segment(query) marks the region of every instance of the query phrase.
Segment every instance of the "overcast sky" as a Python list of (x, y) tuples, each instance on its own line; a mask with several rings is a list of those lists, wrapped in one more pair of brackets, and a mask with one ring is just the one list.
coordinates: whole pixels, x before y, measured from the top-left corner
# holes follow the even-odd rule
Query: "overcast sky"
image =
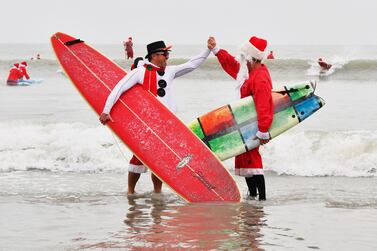
[(0, 31), (0, 43), (48, 43), (51, 35), (58, 31), (63, 32), (93, 43), (118, 43), (131, 35), (136, 43), (143, 44), (153, 41), (163, 39), (169, 44), (198, 44), (205, 43), (208, 35), (214, 35), (221, 44), (241, 44), (253, 34), (267, 39), (270, 44), (304, 44), (377, 45), (377, 34), (376, 30), (377, 20), (377, 1), (371, 0), (348, 1), (344, 0), (233, 0), (153, 0), (60, 0), (1, 0)]

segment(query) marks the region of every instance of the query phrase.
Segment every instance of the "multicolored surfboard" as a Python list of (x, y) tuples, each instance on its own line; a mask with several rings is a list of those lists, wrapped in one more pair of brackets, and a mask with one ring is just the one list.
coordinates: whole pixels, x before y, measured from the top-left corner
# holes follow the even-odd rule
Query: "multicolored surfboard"
[[(199, 117), (194, 121), (189, 124), (189, 128), (222, 160), (233, 157), (259, 146), (259, 140), (253, 139), (258, 130), (257, 123), (257, 116), (253, 99), (252, 97), (247, 97), (230, 104), (228, 104)], [(290, 128), (301, 122), (321, 108), (325, 103), (323, 99), (313, 94), (316, 88), (315, 83), (310, 82), (289, 86), (285, 86), (281, 89), (273, 91), (274, 113), (273, 122), (269, 130), (271, 138), (274, 138)]]

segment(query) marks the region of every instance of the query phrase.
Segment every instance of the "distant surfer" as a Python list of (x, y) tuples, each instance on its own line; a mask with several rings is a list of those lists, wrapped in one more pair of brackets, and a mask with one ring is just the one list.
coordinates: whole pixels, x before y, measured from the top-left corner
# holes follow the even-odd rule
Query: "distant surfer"
[[(36, 59), (39, 60), (41, 59), (39, 52), (36, 56)], [(30, 60), (34, 60), (34, 57), (31, 57)]]
[(326, 62), (321, 58), (319, 58), (318, 61), (319, 66), (321, 67), (321, 71), (328, 71), (332, 66), (333, 65), (329, 64)]
[[(147, 45), (147, 52), (146, 59), (142, 62), (138, 61), (137, 65), (143, 63), (144, 65), (136, 67), (131, 72), (118, 82), (108, 97), (102, 113), (99, 118), (101, 123), (105, 124), (111, 119), (110, 114), (112, 108), (122, 94), (135, 85), (139, 84), (154, 95), (172, 111), (175, 112), (176, 108), (172, 93), (173, 80), (190, 72), (197, 68), (206, 60), (210, 53), (210, 49), (207, 49), (197, 56), (185, 63), (179, 65), (167, 66), (167, 62), (169, 58), (169, 54), (171, 50), (171, 46), (166, 46), (164, 41), (157, 41)], [(140, 160), (133, 156), (129, 163), (128, 186), (128, 194), (130, 195), (135, 193), (135, 187), (141, 173), (145, 173), (147, 170)], [(154, 193), (161, 193), (162, 183), (152, 172), (151, 178), (154, 185)]]
[(270, 52), (267, 57), (267, 59), (275, 59), (274, 54), (273, 56), (273, 51), (270, 51)]
[(22, 79), (23, 75), (20, 69), (19, 68), (19, 64), (17, 63), (16, 62), (10, 70), (7, 81), (7, 85), (18, 85), (18, 82)]
[[(267, 40), (253, 36), (242, 47), (237, 59), (233, 56), (229, 54), (226, 50), (218, 48), (214, 37), (209, 37), (208, 42), (208, 47), (216, 56), (222, 67), (226, 72), (238, 82), (236, 89), (237, 95), (241, 98), (252, 96), (255, 104), (257, 115), (258, 130), (253, 140), (259, 139), (261, 145), (268, 143), (270, 139), (270, 135), (268, 131), (271, 125), (273, 118), (272, 81), (267, 67), (261, 62), (263, 58), (265, 49), (267, 45)], [(263, 165), (261, 156), (259, 152), (259, 147), (258, 147), (235, 157), (235, 174), (241, 176), (245, 177), (249, 192), (249, 196), (256, 198), (258, 189), (259, 196), (259, 200), (266, 200), (265, 183), (263, 172)]]
[(126, 56), (126, 59), (133, 59), (134, 52), (133, 51), (133, 46), (132, 37), (129, 37), (127, 43), (125, 40), (123, 43), (124, 48)]

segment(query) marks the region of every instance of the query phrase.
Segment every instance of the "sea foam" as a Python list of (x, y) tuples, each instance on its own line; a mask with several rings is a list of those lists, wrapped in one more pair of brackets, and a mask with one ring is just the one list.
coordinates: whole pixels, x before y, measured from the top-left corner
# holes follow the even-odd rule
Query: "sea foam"
[[(0, 172), (6, 172), (36, 170), (59, 172), (126, 172), (129, 160), (132, 154), (108, 128), (102, 126), (88, 125), (83, 123), (29, 124), (25, 124), (13, 122), (1, 122), (0, 127)], [(283, 175), (312, 176), (339, 176), (358, 177), (377, 176), (377, 131), (354, 131), (338, 131), (328, 132), (320, 131), (286, 132), (261, 148), (265, 163), (265, 169)], [(228, 169), (233, 169), (233, 161), (229, 160), (224, 163)]]

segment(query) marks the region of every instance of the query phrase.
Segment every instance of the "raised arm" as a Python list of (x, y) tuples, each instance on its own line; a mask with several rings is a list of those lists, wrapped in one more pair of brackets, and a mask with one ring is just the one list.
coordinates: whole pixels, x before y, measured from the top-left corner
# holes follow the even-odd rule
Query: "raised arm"
[(218, 50), (217, 54), (215, 54), (217, 58), (225, 72), (227, 72), (232, 78), (237, 79), (238, 71), (239, 73), (240, 66), (239, 62), (235, 59), (235, 57), (229, 54), (226, 50), (222, 49)]
[(210, 53), (210, 51), (211, 50), (207, 49), (201, 53), (188, 61), (188, 62), (178, 65), (170, 66), (170, 70), (171, 68), (175, 73), (174, 79), (175, 78), (176, 78), (186, 74), (196, 69), (197, 68), (206, 60)]
[(229, 54), (226, 50), (217, 48), (217, 44), (216, 41), (214, 37), (209, 37), (207, 44), (208, 47), (214, 54), (218, 59), (222, 67), (229, 75), (235, 79), (237, 79), (237, 75), (239, 71), (240, 67), (240, 66), (239, 62), (235, 59), (235, 57)]

